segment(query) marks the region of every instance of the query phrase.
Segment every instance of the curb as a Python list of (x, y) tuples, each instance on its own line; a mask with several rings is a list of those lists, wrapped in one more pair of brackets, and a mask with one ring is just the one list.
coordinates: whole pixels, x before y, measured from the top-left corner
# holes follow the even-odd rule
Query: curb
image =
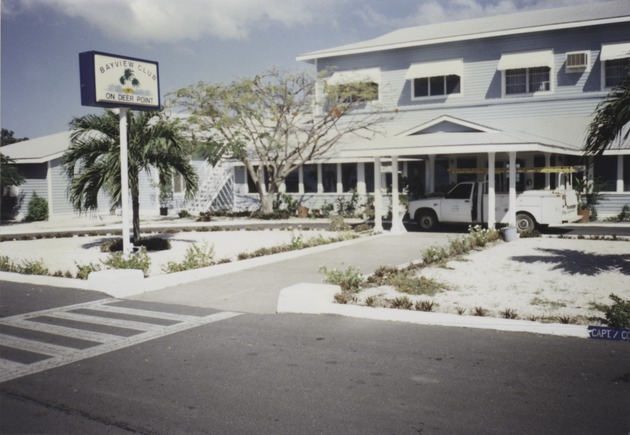
[(570, 325), (551, 323), (540, 323), (523, 320), (515, 320), (486, 317), (464, 316), (449, 314), (380, 308), (339, 304), (332, 302), (335, 294), (341, 291), (339, 286), (333, 285), (302, 283), (282, 289), (278, 297), (277, 313), (310, 314), (328, 314), (375, 320), (403, 322), (424, 325), (486, 329), (510, 332), (521, 332), (568, 337), (589, 338), (588, 327), (583, 325)]

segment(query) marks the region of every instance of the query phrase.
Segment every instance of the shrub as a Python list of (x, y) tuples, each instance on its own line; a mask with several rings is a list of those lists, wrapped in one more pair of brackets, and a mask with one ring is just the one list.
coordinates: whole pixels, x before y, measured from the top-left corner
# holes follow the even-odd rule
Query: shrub
[(468, 230), (469, 232), (469, 239), (470, 243), (473, 248), (478, 247), (485, 247), (489, 243), (497, 240), (501, 237), (499, 231), (495, 230), (484, 229), (479, 225), (473, 226), (469, 226)]
[(48, 204), (46, 199), (39, 196), (34, 192), (29, 202), (28, 209), (28, 213), (24, 220), (27, 222), (43, 221), (48, 219)]
[(17, 267), (13, 261), (7, 256), (0, 256), (0, 271), (9, 272), (17, 272)]
[(147, 253), (146, 248), (142, 247), (139, 251), (126, 257), (122, 252), (111, 253), (108, 258), (102, 261), (105, 265), (114, 269), (133, 269), (142, 270), (146, 278), (148, 275), (150, 264), (150, 259)]
[(325, 275), (324, 282), (328, 284), (339, 285), (343, 293), (356, 293), (360, 290), (364, 280), (363, 275), (358, 268), (351, 267), (351, 266), (344, 270), (329, 269), (324, 266), (319, 268), (319, 272)]
[(91, 263), (87, 265), (80, 265), (76, 263), (75, 264), (77, 268), (76, 277), (78, 279), (86, 280), (91, 272), (93, 272), (101, 270), (101, 266)]
[(214, 265), (214, 245), (204, 242), (201, 246), (193, 244), (187, 248), (185, 259), (181, 262), (168, 262), (166, 266), (163, 267), (163, 272), (170, 273), (206, 267)]
[(487, 316), (488, 314), (488, 310), (479, 306), (478, 306), (474, 308), (473, 313), (474, 316), (483, 317)]
[(428, 301), (422, 300), (415, 303), (415, 309), (418, 311), (428, 312), (432, 312), (436, 304), (432, 301)]
[(499, 313), (503, 318), (508, 319), (517, 319), (517, 311), (514, 309), (507, 308)]
[[(146, 248), (147, 251), (151, 252), (156, 251), (167, 250), (171, 249), (171, 245), (169, 240), (159, 237), (152, 237), (150, 238), (142, 238), (135, 242), (134, 241), (134, 246), (138, 246)], [(100, 248), (101, 252), (121, 252), (123, 249), (123, 243), (122, 239), (115, 239), (106, 242), (102, 244)]]
[(186, 210), (184, 208), (182, 211), (181, 209), (178, 213), (179, 218), (189, 218), (193, 216)]
[(407, 297), (405, 296), (401, 296), (403, 297), (398, 297), (392, 300), (391, 300), (390, 304), (391, 308), (411, 310), (413, 307), (413, 302)]
[(345, 223), (344, 218), (343, 216), (338, 215), (330, 217), (330, 222), (328, 227), (328, 231), (346, 231), (350, 229), (349, 225)]
[(357, 301), (356, 295), (342, 292), (340, 293), (335, 294), (334, 299), (335, 302), (341, 304), (356, 303)]
[(610, 294), (609, 298), (613, 301), (613, 304), (603, 309), (605, 316), (604, 324), (612, 328), (630, 328), (630, 300), (626, 299), (625, 300), (614, 294)]
[(521, 238), (537, 238), (541, 237), (541, 235), (539, 231), (535, 229), (530, 230), (526, 231), (520, 233), (519, 236)]
[(371, 231), (373, 230), (373, 226), (368, 224), (359, 224), (354, 227), (354, 231), (358, 233)]
[(449, 257), (449, 253), (445, 247), (439, 246), (431, 246), (423, 250), (421, 254), (423, 260), (423, 264), (427, 265), (434, 264), (438, 264), (442, 263)]
[(471, 251), (471, 245), (468, 238), (459, 237), (450, 241), (449, 246), (449, 250), (448, 254), (451, 256), (457, 256), (467, 254)]
[(367, 279), (367, 283), (376, 286), (387, 285), (388, 279), (392, 276), (401, 273), (399, 269), (393, 266), (379, 266)]
[(365, 301), (366, 306), (371, 307), (372, 307), (376, 306), (377, 302), (377, 298), (374, 296), (368, 296), (367, 298), (366, 296), (364, 303)]

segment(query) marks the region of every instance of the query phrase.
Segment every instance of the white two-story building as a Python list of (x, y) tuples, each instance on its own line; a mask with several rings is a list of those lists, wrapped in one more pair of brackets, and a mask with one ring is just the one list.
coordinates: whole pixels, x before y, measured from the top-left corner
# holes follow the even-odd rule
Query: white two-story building
[[(550, 9), (404, 28), (373, 39), (299, 55), (297, 61), (311, 63), (317, 72), (329, 71), (328, 84), (367, 82), (378, 88), (378, 100), (365, 105), (365, 111), (377, 106), (396, 114), (383, 128), (384, 133), (371, 140), (349, 137), (324, 159), (308, 163), (286, 180), (285, 191), (309, 208), (319, 208), (325, 203), (332, 204), (340, 198), (348, 198), (355, 192), (364, 197), (385, 188), (403, 188), (392, 172), (404, 176), (412, 196), (443, 192), (454, 183), (484, 176), (464, 169), (484, 168), (490, 174), (494, 168), (538, 167), (585, 164), (582, 151), (588, 126), (598, 105), (616, 84), (630, 75), (630, 0), (615, 0), (609, 2)], [(185, 203), (176, 183), (171, 208), (196, 212), (214, 208), (256, 208), (258, 198), (243, 167), (230, 162), (215, 169), (198, 160), (201, 181), (199, 197), (193, 202)], [(630, 145), (627, 141), (613, 144), (589, 169), (590, 176), (603, 180), (603, 198), (597, 209), (600, 217), (617, 214), (625, 204), (630, 204)], [(61, 181), (47, 178), (58, 177), (58, 155), (36, 152), (40, 147), (21, 143), (12, 156), (18, 164), (42, 165), (35, 183), (39, 195), (61, 201), (54, 189)], [(554, 174), (528, 173), (505, 177), (503, 181), (513, 180), (515, 190), (554, 188), (557, 182)], [(155, 179), (142, 182), (142, 213), (156, 213), (160, 207)], [(53, 204), (52, 210), (68, 210), (67, 204)], [(29, 180), (20, 190), (30, 192)], [(67, 135), (53, 136), (58, 142)], [(58, 154), (65, 146), (59, 143)]]

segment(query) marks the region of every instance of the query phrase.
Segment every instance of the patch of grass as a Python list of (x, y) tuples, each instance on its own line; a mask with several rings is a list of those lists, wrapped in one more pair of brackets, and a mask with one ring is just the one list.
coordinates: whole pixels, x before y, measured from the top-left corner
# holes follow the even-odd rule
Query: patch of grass
[(413, 276), (409, 274), (398, 274), (391, 276), (388, 280), (388, 284), (394, 287), (397, 291), (412, 295), (422, 295), (433, 296), (444, 288), (442, 284), (434, 280), (421, 276)]
[(552, 309), (556, 309), (566, 307), (566, 303), (559, 301), (552, 301), (547, 299), (536, 297), (535, 297), (530, 300), (530, 305), (541, 306), (545, 306)]
[(466, 308), (462, 307), (456, 307), (456, 311), (458, 315), (464, 315), (466, 312), (467, 311)]

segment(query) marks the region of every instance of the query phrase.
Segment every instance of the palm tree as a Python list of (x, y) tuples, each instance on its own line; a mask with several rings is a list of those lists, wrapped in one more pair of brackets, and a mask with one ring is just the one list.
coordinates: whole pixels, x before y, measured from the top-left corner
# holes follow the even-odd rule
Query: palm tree
[[(119, 79), (120, 82), (123, 87), (125, 86), (127, 82), (131, 82), (132, 87), (139, 87), (140, 83), (138, 79), (136, 78), (132, 69), (128, 68), (124, 70), (124, 74)], [(123, 91), (129, 93), (133, 93), (133, 88), (124, 88)]]
[[(111, 111), (106, 111), (102, 116), (88, 115), (74, 119), (69, 123), (72, 130), (71, 145), (62, 158), (63, 169), (70, 183), (68, 188), (69, 196), (75, 209), (81, 211), (94, 210), (98, 208), (98, 192), (104, 189), (112, 199), (112, 209), (121, 205), (120, 154), (119, 116)], [(132, 203), (133, 237), (136, 242), (140, 237), (139, 194), (139, 176), (143, 170), (158, 170), (160, 186), (171, 186), (172, 177), (177, 173), (182, 175), (187, 199), (191, 197), (197, 192), (198, 177), (189, 159), (189, 143), (183, 136), (183, 127), (175, 120), (169, 119), (161, 113), (148, 111), (135, 113), (129, 111), (128, 116), (128, 168), (130, 195)]]
[(623, 141), (627, 141), (630, 135), (630, 128), (624, 133), (623, 128), (630, 123), (630, 76), (616, 86), (598, 106), (593, 120), (589, 126), (585, 145), (583, 151), (588, 155), (602, 155), (604, 151), (617, 138), (621, 147)]

